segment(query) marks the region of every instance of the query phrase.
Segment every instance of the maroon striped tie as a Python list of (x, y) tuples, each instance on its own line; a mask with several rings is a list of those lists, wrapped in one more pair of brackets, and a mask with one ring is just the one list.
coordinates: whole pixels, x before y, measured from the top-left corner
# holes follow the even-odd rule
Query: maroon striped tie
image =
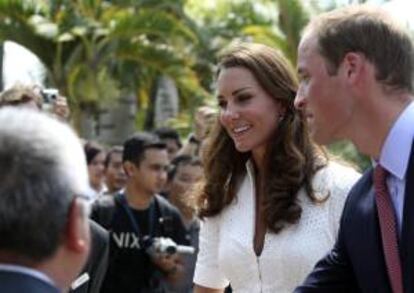
[(376, 202), (380, 226), (383, 247), (387, 269), (393, 293), (403, 293), (402, 274), (397, 241), (397, 230), (396, 219), (393, 206), (391, 200), (386, 183), (386, 177), (388, 174), (384, 168), (378, 164), (375, 168), (374, 173), (374, 184), (376, 196)]

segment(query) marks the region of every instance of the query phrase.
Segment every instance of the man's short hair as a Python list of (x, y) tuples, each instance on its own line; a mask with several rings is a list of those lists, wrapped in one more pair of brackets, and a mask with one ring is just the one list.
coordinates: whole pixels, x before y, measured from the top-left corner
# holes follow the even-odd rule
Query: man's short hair
[(52, 256), (61, 243), (63, 238), (69, 209), (72, 201), (76, 195), (88, 195), (91, 191), (89, 185), (84, 153), (79, 140), (70, 127), (46, 115), (36, 111), (22, 108), (6, 107), (0, 110), (0, 251), (17, 255), (23, 259), (36, 262), (44, 260)]
[(154, 132), (161, 140), (167, 139), (171, 139), (176, 141), (178, 147), (181, 148), (182, 146), (181, 140), (178, 132), (176, 129), (168, 127), (162, 127), (155, 129)]
[(306, 28), (304, 33), (309, 32), (312, 37), (317, 37), (320, 53), (327, 59), (328, 70), (330, 74), (335, 75), (339, 66), (347, 53), (352, 52), (361, 53), (376, 67), (376, 79), (380, 82), (392, 89), (403, 89), (412, 92), (413, 88), (414, 54), (412, 41), (407, 31), (388, 14), (384, 9), (365, 5), (352, 5), (344, 8), (334, 10), (320, 15), (310, 22)]
[(152, 133), (146, 132), (137, 132), (126, 140), (124, 144), (123, 158), (123, 162), (130, 161), (138, 166), (143, 159), (145, 150), (152, 148), (159, 149), (166, 149), (166, 144), (160, 140), (158, 136)]
[(168, 181), (172, 181), (177, 173), (177, 169), (181, 166), (188, 166), (186, 165), (194, 166), (198, 166), (202, 167), (203, 166), (202, 162), (200, 158), (189, 155), (179, 155), (172, 160), (168, 171)]
[(107, 152), (104, 163), (105, 169), (107, 169), (110, 163), (112, 158), (110, 157), (114, 154), (121, 154), (122, 157), (123, 151), (123, 147), (121, 146), (116, 145), (116, 146), (111, 147), (109, 151)]

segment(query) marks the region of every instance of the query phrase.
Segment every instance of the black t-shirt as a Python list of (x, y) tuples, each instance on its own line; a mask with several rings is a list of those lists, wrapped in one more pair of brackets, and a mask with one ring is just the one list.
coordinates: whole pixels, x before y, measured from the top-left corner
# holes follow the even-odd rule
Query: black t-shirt
[[(139, 292), (158, 292), (154, 289), (163, 277), (163, 273), (151, 262), (149, 255), (146, 252), (142, 239), (147, 236), (154, 237), (170, 237), (178, 244), (187, 245), (185, 237), (186, 232), (180, 216), (178, 210), (163, 198), (157, 196), (151, 203), (149, 208), (145, 210), (137, 210), (130, 208), (130, 215), (134, 217), (139, 230), (137, 232), (124, 207), (119, 200), (115, 200), (115, 208), (111, 222), (108, 228), (110, 232), (110, 249), (108, 269), (103, 283), (101, 292), (107, 293), (112, 292), (134, 293)], [(99, 201), (93, 207), (92, 217), (99, 223), (99, 210), (100, 206)]]

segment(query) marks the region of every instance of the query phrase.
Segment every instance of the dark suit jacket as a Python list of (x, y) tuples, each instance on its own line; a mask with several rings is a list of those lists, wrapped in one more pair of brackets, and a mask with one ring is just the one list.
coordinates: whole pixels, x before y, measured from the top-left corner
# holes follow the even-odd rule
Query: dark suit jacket
[(37, 278), (29, 275), (17, 272), (1, 271), (0, 269), (0, 293), (5, 293), (57, 293), (61, 292), (57, 288), (52, 285)]
[[(380, 233), (379, 221), (375, 201), (375, 195), (370, 191), (372, 187), (372, 167), (357, 183), (350, 192), (342, 215), (338, 238), (333, 250), (324, 258), (317, 263), (312, 273), (308, 276), (303, 285), (295, 290), (295, 292), (370, 292), (380, 293), (391, 292), (391, 289), (386, 269)], [(399, 242), (404, 288), (404, 292), (414, 292), (414, 147), (413, 147), (407, 172), (401, 237)]]
[(89, 274), (89, 280), (75, 289), (70, 291), (72, 293), (99, 293), (101, 285), (106, 272), (108, 263), (109, 243), (109, 235), (107, 231), (98, 224), (92, 220), (89, 220), (91, 235), (91, 248), (89, 256), (86, 264), (79, 276), (85, 273)]

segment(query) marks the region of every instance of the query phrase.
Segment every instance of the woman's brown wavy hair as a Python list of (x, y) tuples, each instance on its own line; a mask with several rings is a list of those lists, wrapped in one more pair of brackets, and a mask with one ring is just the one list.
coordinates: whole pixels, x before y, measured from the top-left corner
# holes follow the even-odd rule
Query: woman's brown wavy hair
[[(265, 45), (248, 43), (232, 46), (220, 56), (218, 65), (217, 76), (223, 68), (241, 67), (250, 71), (264, 90), (284, 107), (286, 111), (266, 149), (263, 179), (264, 193), (264, 210), (267, 227), (273, 232), (278, 233), (287, 225), (296, 223), (300, 218), (302, 210), (297, 198), (299, 189), (304, 187), (310, 199), (315, 202), (319, 201), (314, 195), (311, 183), (314, 173), (325, 165), (327, 159), (322, 150), (312, 142), (308, 134), (305, 120), (299, 112), (295, 111), (293, 104), (298, 84), (293, 68), (287, 60), (277, 51)], [(203, 155), (205, 172), (205, 181), (199, 188), (198, 192), (199, 214), (201, 218), (214, 216), (218, 214), (235, 199), (239, 185), (246, 173), (245, 163), (251, 156), (250, 152), (242, 153), (237, 151), (231, 138), (217, 120), (209, 136), (207, 144)]]

